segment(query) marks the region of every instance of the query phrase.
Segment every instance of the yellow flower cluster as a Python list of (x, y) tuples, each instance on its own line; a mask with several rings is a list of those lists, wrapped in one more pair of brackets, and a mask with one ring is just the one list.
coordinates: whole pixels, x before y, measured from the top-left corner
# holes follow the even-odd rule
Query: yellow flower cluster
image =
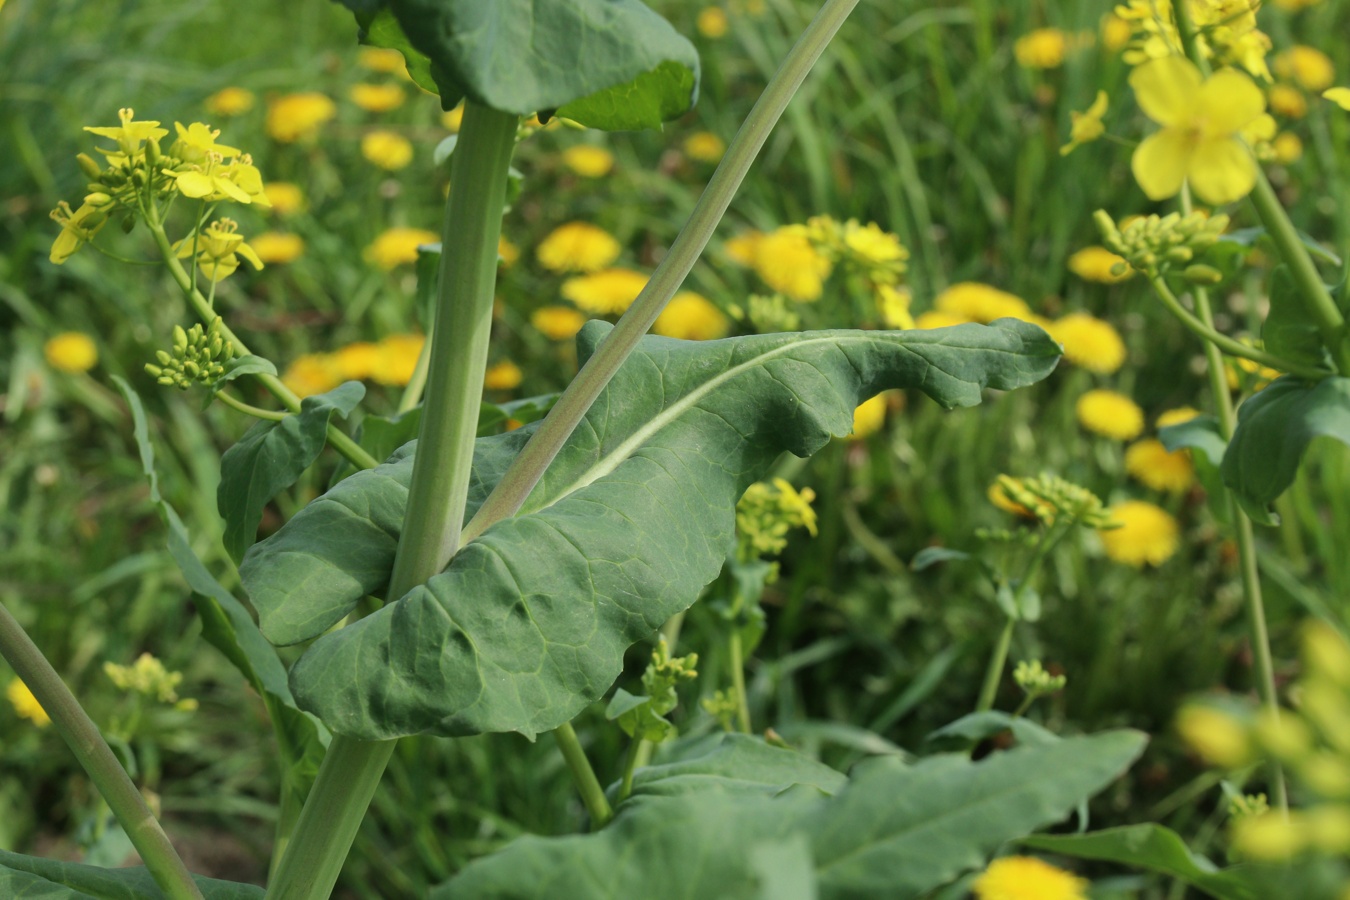
[(91, 370), (98, 361), (97, 346), (89, 335), (73, 331), (58, 334), (48, 340), (43, 346), (44, 357), (50, 367), (59, 371), (76, 374)]
[(723, 245), (728, 255), (737, 264), (753, 268), (762, 282), (775, 292), (796, 302), (813, 302), (822, 296), (825, 282), (837, 267), (846, 267), (861, 274), (873, 287), (880, 306), (889, 298), (893, 306), (897, 296), (880, 294), (880, 288), (897, 286), (905, 270), (909, 253), (896, 236), (874, 223), (863, 224), (853, 219), (841, 223), (828, 216), (816, 216), (802, 224), (788, 224), (766, 233), (751, 231), (733, 237)]
[(680, 291), (672, 298), (652, 326), (652, 332), (663, 336), (687, 340), (710, 340), (725, 337), (730, 329), (730, 320), (720, 309), (704, 296), (692, 291)]
[(337, 106), (327, 95), (316, 92), (298, 92), (279, 96), (269, 102), (265, 122), (265, 130), (275, 140), (282, 143), (292, 143), (313, 138), (324, 124), (336, 116)]
[(413, 159), (414, 151), (412, 143), (399, 133), (384, 129), (378, 129), (366, 133), (361, 139), (360, 148), (363, 157), (377, 167), (386, 171), (397, 171), (409, 165)]
[(536, 250), (537, 259), (544, 268), (557, 273), (573, 272), (590, 273), (597, 272), (612, 264), (620, 255), (621, 247), (618, 241), (605, 230), (585, 222), (573, 221), (558, 227), (542, 240)]
[(386, 386), (404, 386), (410, 380), (425, 341), (424, 336), (416, 334), (400, 334), (387, 337), (378, 342), (357, 342), (326, 354), (307, 354), (295, 359), (282, 375), (282, 381), (300, 397), (324, 393), (349, 380), (369, 380)]
[(567, 279), (561, 286), (561, 295), (587, 313), (601, 316), (622, 314), (631, 305), (648, 281), (648, 276), (640, 272), (624, 268), (612, 268), (590, 274), (577, 276)]
[(743, 561), (763, 557), (776, 556), (786, 549), (788, 532), (795, 528), (805, 528), (813, 537), (817, 532), (817, 516), (811, 504), (816, 495), (811, 488), (795, 489), (785, 479), (775, 478), (772, 483), (756, 482), (747, 489), (736, 507), (736, 526), (738, 542), (738, 555)]
[(191, 699), (180, 699), (176, 690), (183, 680), (182, 673), (168, 671), (161, 661), (149, 653), (143, 653), (132, 665), (126, 666), (108, 662), (104, 663), (103, 670), (116, 687), (126, 692), (138, 694), (161, 703), (172, 705), (181, 710), (196, 710), (197, 702)]
[(1159, 566), (1176, 553), (1179, 543), (1180, 535), (1178, 523), (1168, 512), (1154, 504), (1137, 500), (1128, 500), (1110, 507), (1109, 514), (1118, 527), (1100, 532), (1103, 549), (1110, 559), (1140, 569), (1147, 565)]
[[(1270, 38), (1256, 28), (1256, 15), (1261, 0), (1185, 0), (1191, 24), (1196, 31), (1195, 40), (1199, 54), (1217, 68), (1230, 65), (1244, 67), (1251, 75), (1268, 80), (1270, 76), (1264, 57), (1271, 46)], [(1115, 7), (1115, 14), (1134, 28), (1134, 39), (1123, 55), (1129, 65), (1139, 65), (1155, 59), (1183, 55), (1183, 47), (1176, 27), (1174, 11), (1170, 0), (1129, 0)]]

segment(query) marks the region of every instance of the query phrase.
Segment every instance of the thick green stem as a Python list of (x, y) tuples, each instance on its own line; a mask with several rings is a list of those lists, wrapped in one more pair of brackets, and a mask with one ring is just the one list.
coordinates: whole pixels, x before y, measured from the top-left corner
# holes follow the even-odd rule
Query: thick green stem
[[(396, 600), (443, 569), (442, 548), (458, 549), (486, 364), (497, 263), (497, 249), (509, 167), (518, 121), (517, 117), (468, 102), (451, 172), (452, 187), (445, 218), (438, 302), (429, 363), (428, 398), (420, 426), (418, 447), (401, 537), (387, 597)], [(329, 896), (396, 742), (362, 742), (336, 735), (330, 745), (277, 876), (268, 890), (268, 900), (320, 900)]]
[(977, 713), (991, 710), (993, 705), (1006, 663), (1016, 620), (1009, 616), (991, 655), (982, 686), (975, 709)]
[(734, 696), (737, 704), (737, 720), (740, 731), (749, 734), (752, 728), (744, 675), (743, 643), (739, 629), (733, 625), (728, 637), (729, 658)]
[(643, 756), (643, 749), (648, 742), (639, 737), (634, 737), (630, 743), (626, 753), (620, 788), (617, 799), (620, 804), (631, 795), (634, 774)]
[(201, 900), (202, 896), (189, 872), (137, 789), (93, 722), (49, 662), (6, 608), (0, 605), (0, 653), (32, 693), (112, 811), (163, 893), (171, 900)]
[(767, 137), (805, 77), (859, 0), (827, 0), (784, 60), (738, 132), (685, 225), (642, 292), (572, 382), (466, 528), (465, 539), (470, 541), (493, 524), (516, 513), (593, 403), (680, 286), (708, 242)]
[(582, 800), (592, 820), (591, 826), (593, 830), (603, 827), (613, 816), (613, 811), (599, 783), (571, 724), (567, 723), (552, 732), (557, 743), (572, 774)]

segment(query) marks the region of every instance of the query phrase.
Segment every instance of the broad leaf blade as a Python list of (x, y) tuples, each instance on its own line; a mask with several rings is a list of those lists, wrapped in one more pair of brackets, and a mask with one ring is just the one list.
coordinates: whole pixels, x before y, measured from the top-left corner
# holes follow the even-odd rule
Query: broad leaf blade
[[(28, 900), (163, 900), (164, 895), (147, 869), (143, 867), (108, 869), (29, 856), (0, 850), (0, 897)], [(265, 892), (261, 887), (213, 879), (194, 875), (194, 879), (205, 900), (261, 900)]]
[(696, 740), (681, 748), (672, 761), (639, 769), (633, 780), (633, 796), (678, 796), (689, 794), (725, 793), (776, 796), (797, 785), (811, 787), (824, 794), (833, 795), (843, 788), (848, 780), (843, 774), (798, 752), (770, 745), (760, 738), (737, 734), (725, 734)]

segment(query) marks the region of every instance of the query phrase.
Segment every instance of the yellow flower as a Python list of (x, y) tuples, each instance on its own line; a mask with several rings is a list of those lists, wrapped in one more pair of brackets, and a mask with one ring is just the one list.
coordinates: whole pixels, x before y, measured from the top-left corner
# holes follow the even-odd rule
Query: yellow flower
[(326, 354), (306, 354), (294, 360), (283, 373), (281, 379), (288, 388), (302, 398), (327, 392), (342, 382), (341, 374), (331, 357)]
[(916, 318), (914, 327), (921, 330), (933, 329), (971, 323), (972, 319), (958, 313), (942, 310), (930, 310), (921, 314)]
[(1098, 374), (1110, 374), (1118, 371), (1127, 358), (1126, 346), (1116, 329), (1109, 323), (1085, 313), (1072, 313), (1044, 326), (1049, 334), (1064, 347), (1064, 356), (1070, 363)]
[(1276, 136), (1271, 145), (1275, 160), (1281, 164), (1288, 165), (1296, 162), (1303, 157), (1303, 143), (1297, 135), (1290, 132), (1281, 132)]
[(1153, 504), (1141, 501), (1127, 501), (1109, 508), (1111, 519), (1121, 527), (1100, 531), (1100, 536), (1106, 555), (1112, 560), (1137, 568), (1147, 565), (1159, 566), (1175, 553), (1179, 542), (1179, 529), (1175, 519), (1164, 510)]
[(1281, 77), (1293, 81), (1306, 90), (1313, 93), (1324, 91), (1334, 83), (1335, 77), (1334, 65), (1326, 54), (1312, 47), (1304, 45), (1297, 45), (1280, 53), (1274, 58), (1272, 67), (1275, 73)]
[(44, 727), (50, 724), (50, 718), (26, 684), (20, 678), (13, 678), (6, 688), (6, 695), (17, 715), (21, 718), (30, 720), (39, 727)]
[(566, 279), (561, 288), (562, 296), (586, 312), (596, 315), (622, 314), (631, 305), (648, 281), (649, 276), (629, 269), (613, 268), (590, 274)]
[(1277, 84), (1268, 89), (1267, 95), (1268, 103), (1271, 111), (1283, 117), (1291, 119), (1301, 119), (1307, 114), (1307, 101), (1305, 95), (1297, 89), (1289, 85), (1283, 84)]
[(823, 292), (823, 280), (829, 276), (832, 267), (829, 259), (819, 252), (809, 239), (806, 227), (802, 225), (787, 225), (760, 237), (754, 246), (754, 267), (761, 280), (774, 290), (794, 300), (807, 302), (817, 300)]
[(1100, 28), (1102, 44), (1108, 51), (1113, 53), (1118, 51), (1129, 43), (1133, 33), (1133, 29), (1129, 22), (1114, 13), (1108, 13), (1102, 20)]
[(754, 265), (756, 250), (763, 235), (760, 231), (751, 230), (732, 237), (726, 240), (723, 245), (725, 251), (734, 263), (750, 268)]
[(947, 288), (935, 298), (934, 307), (937, 311), (960, 317), (965, 321), (987, 323), (999, 318), (1010, 317), (1028, 320), (1034, 317), (1030, 309), (1022, 299), (988, 285), (975, 282), (962, 282)]
[(380, 341), (376, 346), (377, 353), (374, 360), (370, 378), (383, 385), (400, 386), (408, 385), (425, 343), (425, 336), (418, 334), (401, 334), (388, 336)]
[(305, 202), (302, 191), (297, 185), (287, 182), (268, 182), (263, 189), (264, 195), (274, 212), (282, 216), (286, 216), (303, 209)]
[(413, 148), (412, 143), (398, 133), (385, 130), (375, 130), (365, 134), (361, 141), (361, 153), (365, 159), (378, 167), (388, 171), (396, 171), (406, 167), (413, 159)]
[(1162, 428), (1189, 421), (1200, 415), (1199, 411), (1189, 406), (1184, 406), (1168, 410), (1159, 415), (1156, 421), (1156, 427)]
[(117, 142), (121, 152), (129, 156), (134, 155), (147, 140), (156, 140), (167, 135), (168, 131), (160, 127), (160, 121), (134, 121), (134, 109), (122, 108), (117, 112), (122, 125), (114, 127), (103, 127), (85, 126), (83, 130), (102, 137), (108, 138)]
[(1326, 623), (1312, 620), (1302, 629), (1302, 645), (1304, 662), (1314, 677), (1325, 679), (1345, 689), (1350, 689), (1350, 647), (1342, 636)]
[(716, 135), (707, 131), (699, 131), (688, 136), (683, 143), (684, 152), (691, 158), (700, 162), (709, 163), (716, 163), (720, 161), (725, 152), (726, 146), (724, 141)]
[(1302, 852), (1311, 841), (1303, 814), (1297, 811), (1285, 815), (1274, 811), (1255, 816), (1244, 816), (1233, 822), (1232, 843), (1233, 848), (1250, 859), (1271, 861), (1286, 860)]
[(573, 221), (558, 227), (542, 240), (536, 251), (537, 258), (546, 269), (556, 272), (595, 272), (608, 266), (617, 259), (621, 251), (620, 243), (607, 232), (597, 227), (581, 221)]
[(504, 237), (499, 237), (498, 248), (498, 252), (501, 268), (510, 268), (519, 258), (520, 252), (519, 248)]
[(441, 117), (442, 124), (445, 128), (453, 133), (457, 133), (461, 126), (464, 113), (464, 104), (462, 103), (452, 109), (443, 113)]
[(1194, 467), (1188, 451), (1184, 450), (1169, 452), (1159, 439), (1145, 438), (1129, 446), (1125, 451), (1124, 460), (1125, 469), (1132, 476), (1153, 490), (1177, 493), (1185, 492), (1194, 481)]
[(49, 216), (60, 225), (62, 230), (53, 243), (49, 256), (51, 262), (58, 265), (62, 264), (85, 244), (92, 240), (108, 221), (108, 214), (104, 209), (87, 202), (83, 203), (78, 209), (72, 212), (67, 202), (61, 201)]
[(889, 329), (912, 329), (916, 327), (915, 321), (910, 312), (912, 296), (907, 288), (884, 285), (876, 285), (876, 300), (883, 324)]
[(485, 372), (484, 383), (485, 389), (502, 391), (514, 389), (521, 383), (523, 375), (521, 369), (513, 362), (509, 360), (504, 360), (489, 367)]
[(368, 112), (379, 113), (390, 111), (402, 105), (406, 98), (403, 88), (399, 85), (386, 83), (382, 84), (360, 83), (350, 87), (349, 96), (355, 105)]
[(435, 232), (423, 229), (402, 227), (395, 227), (382, 232), (365, 251), (365, 258), (386, 271), (391, 270), (402, 264), (415, 262), (417, 258), (417, 249), (420, 245), (434, 243), (440, 239)]
[(885, 231), (874, 222), (864, 226), (855, 220), (850, 219), (843, 227), (842, 237), (844, 246), (855, 261), (867, 267), (888, 268), (903, 273), (903, 264), (909, 257), (909, 252), (900, 242), (896, 235)]
[(330, 363), (336, 370), (341, 380), (364, 380), (372, 377), (380, 367), (381, 348), (372, 342), (357, 342), (338, 349), (331, 354)]
[(1079, 146), (1096, 140), (1106, 132), (1102, 120), (1108, 108), (1109, 99), (1106, 92), (1099, 90), (1092, 104), (1084, 112), (1071, 111), (1071, 128), (1070, 141), (1060, 148), (1061, 155), (1067, 155)]
[(332, 100), (322, 93), (314, 92), (302, 92), (283, 95), (269, 102), (265, 123), (266, 130), (273, 139), (285, 143), (292, 143), (312, 136), (317, 133), (320, 127), (335, 116), (337, 109)]
[(221, 89), (204, 100), (204, 107), (214, 115), (228, 117), (239, 115), (254, 107), (255, 95), (251, 91), (239, 87), (231, 86)]
[(196, 234), (179, 241), (173, 247), (179, 258), (190, 258), (196, 253), (196, 265), (209, 281), (217, 282), (229, 277), (238, 269), (241, 255), (258, 271), (265, 266), (254, 250), (237, 230), (237, 223), (228, 217), (213, 222)]
[(98, 359), (97, 347), (91, 337), (81, 332), (72, 331), (59, 334), (48, 340), (44, 345), (44, 356), (47, 362), (52, 368), (69, 373), (83, 373), (94, 367)]
[(860, 440), (880, 431), (884, 424), (887, 407), (886, 396), (884, 392), (867, 400), (855, 409), (852, 432), (850, 438), (854, 440)]
[(1241, 722), (1213, 707), (1199, 704), (1189, 704), (1182, 707), (1177, 714), (1175, 724), (1178, 732), (1186, 743), (1210, 764), (1229, 769), (1239, 768), (1251, 760), (1252, 753), (1247, 731)]
[(531, 315), (531, 322), (534, 327), (548, 338), (555, 341), (566, 340), (574, 337), (586, 321), (586, 317), (580, 312), (569, 307), (555, 305), (543, 307), (534, 311)]
[(257, 235), (251, 242), (254, 251), (260, 260), (267, 264), (285, 264), (293, 261), (303, 254), (305, 247), (305, 242), (299, 235), (269, 231)]
[(361, 47), (358, 52), (357, 61), (359, 65), (371, 71), (384, 74), (406, 74), (406, 64), (401, 52), (395, 49), (371, 47)]
[(588, 144), (580, 144), (569, 147), (562, 152), (562, 162), (576, 174), (586, 178), (600, 178), (610, 173), (615, 163), (613, 154), (605, 148)]
[(1087, 900), (1088, 882), (1035, 857), (1009, 856), (994, 860), (972, 885), (976, 900)]
[(1076, 414), (1079, 422), (1086, 429), (1100, 435), (1120, 441), (1132, 440), (1143, 431), (1144, 419), (1142, 411), (1129, 397), (1114, 391), (1096, 388), (1085, 393), (1076, 401)]
[(1350, 111), (1350, 88), (1344, 87), (1335, 87), (1327, 90), (1322, 93), (1322, 97), (1335, 103), (1346, 111)]
[(730, 325), (729, 319), (720, 309), (703, 296), (692, 291), (681, 291), (672, 298), (653, 325), (651, 331), (659, 335), (687, 340), (709, 340), (726, 337)]
[(1068, 35), (1059, 29), (1051, 28), (1042, 28), (1033, 31), (1017, 39), (1014, 45), (1014, 54), (1019, 66), (1030, 69), (1051, 69), (1059, 67), (1063, 63), (1069, 44)]
[(712, 39), (719, 39), (726, 35), (729, 29), (729, 24), (727, 14), (722, 8), (715, 6), (709, 6), (702, 9), (697, 16), (696, 25), (699, 32), (705, 37)]
[[(1082, 279), (1105, 284), (1113, 284), (1127, 280), (1133, 276), (1134, 270), (1129, 267), (1124, 258), (1100, 246), (1090, 246), (1081, 249), (1070, 256), (1067, 262), (1068, 269)], [(1125, 265), (1124, 271), (1117, 275), (1114, 270), (1120, 265)]]
[(1003, 482), (1005, 478), (1014, 483), (1014, 490), (1022, 485), (1022, 480), (1005, 476), (1002, 476), (990, 485), (986, 492), (987, 499), (996, 507), (1006, 512), (1028, 519), (1039, 519), (1053, 522), (1055, 510), (1053, 504), (1035, 497), (1037, 510), (1033, 510), (1009, 497), (1005, 489)]
[(1133, 153), (1132, 168), (1137, 181), (1150, 199), (1159, 200), (1175, 196), (1188, 178), (1197, 195), (1206, 202), (1217, 205), (1232, 202), (1247, 195), (1255, 184), (1257, 168), (1250, 151), (1242, 142), (1241, 132), (1262, 117), (1266, 100), (1249, 76), (1234, 69), (1222, 69), (1206, 80), (1190, 61), (1170, 55), (1136, 67), (1129, 79), (1142, 110), (1164, 128), (1146, 139)]

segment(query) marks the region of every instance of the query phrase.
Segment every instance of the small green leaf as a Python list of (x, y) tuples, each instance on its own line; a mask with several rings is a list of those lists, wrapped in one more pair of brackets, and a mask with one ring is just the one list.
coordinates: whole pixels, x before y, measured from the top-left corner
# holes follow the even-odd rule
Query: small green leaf
[(563, 105), (556, 111), (558, 115), (597, 129), (612, 131), (658, 128), (665, 122), (679, 117), (692, 106), (697, 80), (697, 67), (691, 68), (685, 63), (669, 60), (661, 63), (652, 71), (640, 73), (633, 81), (611, 87)]
[(1270, 308), (1262, 328), (1262, 343), (1267, 351), (1289, 361), (1309, 366), (1332, 369), (1330, 355), (1324, 345), (1316, 319), (1310, 314), (1286, 265), (1279, 265), (1272, 275), (1269, 291)]
[(233, 358), (224, 365), (225, 373), (214, 382), (214, 388), (218, 390), (227, 383), (245, 375), (255, 375), (260, 374), (277, 375), (277, 371), (274, 365), (267, 359), (253, 355), (247, 355)]
[(1179, 835), (1163, 826), (1152, 824), (1140, 824), (1085, 834), (1065, 835), (1038, 835), (1020, 841), (1022, 846), (1070, 857), (1118, 863), (1162, 874), (1183, 882), (1219, 900), (1261, 900), (1261, 896), (1240, 876), (1241, 868), (1221, 872), (1210, 860), (1191, 852)]
[(1015, 717), (1004, 712), (992, 710), (968, 714), (930, 733), (925, 740), (936, 749), (968, 749), (981, 741), (1010, 730), (1019, 744), (1036, 746), (1054, 743), (1060, 740), (1058, 736), (1039, 725), (1019, 716)]
[[(0, 897), (27, 900), (163, 900), (164, 895), (147, 869), (143, 867), (109, 869), (30, 856), (0, 850)], [(261, 900), (265, 893), (262, 888), (252, 885), (223, 881), (194, 875), (193, 879), (206, 900)]]
[(1238, 412), (1238, 424), (1222, 463), (1223, 479), (1249, 513), (1258, 516), (1266, 514), (1269, 504), (1282, 494), (1294, 480), (1302, 457), (1309, 443), (1316, 437), (1330, 437), (1350, 446), (1350, 377), (1330, 377), (1312, 384), (1286, 375), (1278, 379), (1243, 403)]
[[(378, 48), (395, 49), (403, 55), (408, 73), (416, 85), (429, 93), (441, 95), (443, 108), (449, 110), (460, 102), (462, 95), (443, 90), (433, 75), (430, 58), (414, 48), (392, 13), (371, 0), (359, 4), (367, 9), (353, 9), (360, 27), (358, 38), (361, 43)], [(352, 3), (343, 0), (344, 4), (352, 7)]]
[(1190, 449), (1194, 455), (1198, 453), (1206, 458), (1211, 465), (1218, 466), (1222, 464), (1227, 445), (1221, 434), (1217, 418), (1210, 415), (1197, 415), (1191, 419), (1159, 429), (1158, 436), (1160, 441), (1169, 452), (1175, 452), (1182, 449)]
[(919, 572), (943, 562), (954, 561), (966, 561), (973, 558), (970, 553), (940, 546), (932, 546), (920, 550), (913, 558), (910, 565), (912, 571)]
[(348, 415), (364, 397), (365, 387), (359, 382), (347, 382), (327, 393), (305, 398), (298, 413), (279, 421), (259, 421), (221, 458), (221, 479), (217, 494), (219, 511), (226, 523), (223, 543), (231, 556), (238, 562), (255, 540), (264, 507), (279, 492), (295, 483), (325, 447), (327, 427), (333, 414)]

